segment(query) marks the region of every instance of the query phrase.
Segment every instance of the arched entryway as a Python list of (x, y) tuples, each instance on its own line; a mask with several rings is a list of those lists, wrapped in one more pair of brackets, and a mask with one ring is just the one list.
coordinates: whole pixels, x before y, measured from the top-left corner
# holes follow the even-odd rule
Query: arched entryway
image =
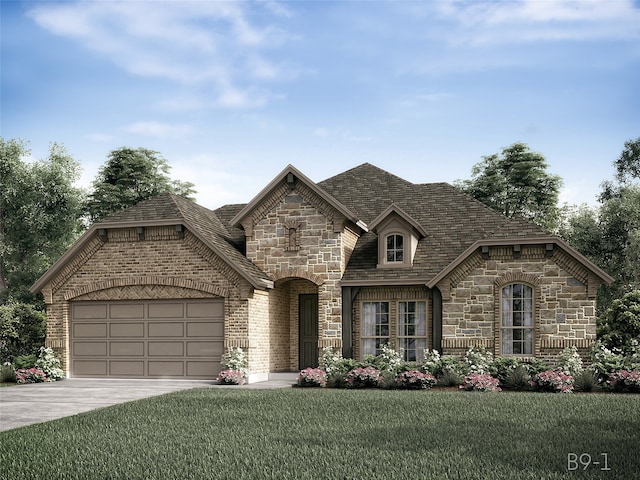
[(296, 277), (290, 277), (276, 280), (271, 296), (271, 316), (270, 343), (271, 371), (295, 371), (308, 367), (316, 367), (318, 362), (319, 314), (318, 285), (307, 279)]

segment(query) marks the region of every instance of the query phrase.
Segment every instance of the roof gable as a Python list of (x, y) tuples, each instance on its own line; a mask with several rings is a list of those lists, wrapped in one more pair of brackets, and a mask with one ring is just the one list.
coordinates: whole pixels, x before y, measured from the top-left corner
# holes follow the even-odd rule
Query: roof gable
[(377, 217), (373, 220), (369, 226), (370, 230), (377, 234), (377, 228), (389, 219), (395, 216), (400, 218), (403, 222), (412, 228), (422, 237), (427, 237), (427, 232), (419, 223), (403, 210), (394, 203), (393, 203)]
[(83, 248), (86, 243), (102, 229), (170, 225), (183, 225), (242, 277), (256, 288), (273, 288), (273, 281), (240, 252), (227, 228), (216, 213), (189, 200), (171, 193), (164, 193), (138, 203), (91, 226), (74, 244), (31, 288), (31, 292), (38, 292)]
[(260, 208), (269, 197), (285, 184), (294, 189), (297, 182), (301, 182), (315, 194), (317, 195), (343, 216), (347, 220), (356, 225), (364, 231), (368, 231), (365, 223), (361, 221), (354, 211), (347, 207), (290, 164), (285, 169), (278, 174), (275, 178), (232, 218), (230, 222), (232, 226), (239, 227), (255, 211)]

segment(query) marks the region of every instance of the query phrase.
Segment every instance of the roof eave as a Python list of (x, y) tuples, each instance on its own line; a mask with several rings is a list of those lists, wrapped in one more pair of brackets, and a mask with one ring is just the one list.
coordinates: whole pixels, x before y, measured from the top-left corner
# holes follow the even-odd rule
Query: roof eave
[(559, 238), (554, 236), (547, 237), (531, 237), (525, 238), (515, 237), (482, 239), (477, 241), (468, 248), (444, 269), (425, 284), (430, 288), (433, 288), (464, 261), (468, 257), (479, 248), (485, 246), (525, 245), (530, 245), (551, 243), (558, 246), (563, 249), (604, 282), (602, 283), (611, 284), (616, 280), (575, 249)]
[(71, 259), (84, 248), (86, 244), (96, 232), (102, 229), (125, 228), (131, 228), (141, 226), (148, 227), (152, 226), (183, 225), (190, 231), (209, 248), (221, 258), (235, 271), (251, 284), (254, 288), (263, 289), (272, 289), (274, 285), (272, 281), (252, 277), (236, 266), (235, 262), (230, 259), (213, 244), (206, 239), (199, 231), (191, 226), (188, 221), (183, 218), (143, 221), (104, 222), (93, 224), (43, 275), (28, 289), (32, 293), (38, 293), (67, 263)]

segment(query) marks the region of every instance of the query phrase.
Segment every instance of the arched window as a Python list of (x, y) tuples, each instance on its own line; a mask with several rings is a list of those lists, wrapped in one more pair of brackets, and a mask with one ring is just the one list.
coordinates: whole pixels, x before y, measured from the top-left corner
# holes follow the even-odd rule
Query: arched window
[(400, 263), (404, 262), (404, 236), (397, 234), (393, 234), (386, 237), (386, 261), (389, 263)]
[(533, 339), (534, 315), (533, 288), (525, 284), (510, 284), (502, 288), (501, 309), (502, 322), (501, 320), (502, 350), (502, 355), (533, 355)]

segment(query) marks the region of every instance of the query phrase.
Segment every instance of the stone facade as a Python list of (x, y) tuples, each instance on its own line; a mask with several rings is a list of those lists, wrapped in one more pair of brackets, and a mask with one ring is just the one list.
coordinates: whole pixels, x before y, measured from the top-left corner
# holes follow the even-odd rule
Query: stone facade
[(514, 256), (513, 248), (503, 247), (492, 247), (485, 259), (480, 252), (474, 253), (456, 270), (438, 285), (443, 292), (442, 321), (442, 347), (445, 354), (460, 354), (472, 346), (484, 346), (499, 356), (501, 352), (501, 310), (500, 302), (502, 287), (516, 282), (532, 286), (534, 297), (534, 357), (554, 357), (558, 351), (567, 346), (574, 346), (583, 350), (588, 348), (596, 338), (595, 296), (589, 295), (588, 283), (594, 281), (587, 270), (561, 250), (556, 248), (550, 255), (544, 245), (523, 246), (520, 253)]

